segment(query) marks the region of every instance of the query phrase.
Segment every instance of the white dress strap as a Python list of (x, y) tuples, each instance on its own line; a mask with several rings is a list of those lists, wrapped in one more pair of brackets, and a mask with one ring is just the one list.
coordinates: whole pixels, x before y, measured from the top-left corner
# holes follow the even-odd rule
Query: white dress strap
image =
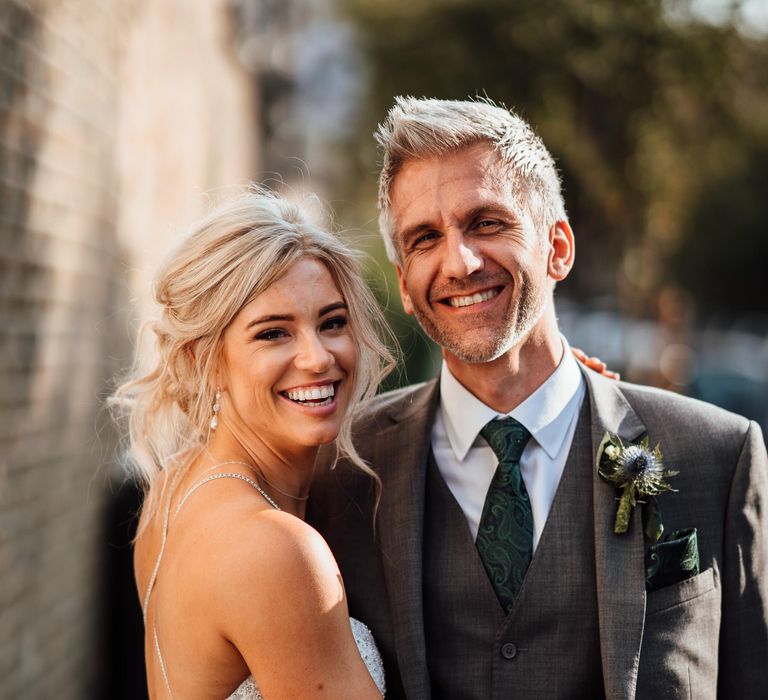
[(171, 500), (179, 478), (182, 472), (178, 471), (174, 477), (169, 488), (168, 501), (164, 511), (163, 520), (162, 537), (159, 552), (149, 581), (145, 593), (142, 605), (143, 621), (146, 628), (146, 621), (147, 609), (151, 592), (155, 584), (160, 564), (163, 556), (166, 543), (169, 521)]
[[(144, 626), (147, 622), (147, 610), (151, 593), (155, 585), (166, 544), (169, 526), (171, 501), (180, 473), (179, 471), (174, 478), (169, 489), (168, 500), (164, 512), (161, 544), (156, 562), (146, 589), (142, 607)], [(235, 472), (229, 472), (218, 474), (213, 474), (194, 483), (186, 492), (179, 502), (174, 512), (175, 519), (189, 497), (198, 489), (207, 483), (224, 478), (233, 478), (249, 483), (274, 509), (281, 510), (277, 504), (253, 479)], [(152, 628), (155, 648), (166, 687), (171, 698), (174, 698), (160, 648), (155, 621), (153, 620)]]

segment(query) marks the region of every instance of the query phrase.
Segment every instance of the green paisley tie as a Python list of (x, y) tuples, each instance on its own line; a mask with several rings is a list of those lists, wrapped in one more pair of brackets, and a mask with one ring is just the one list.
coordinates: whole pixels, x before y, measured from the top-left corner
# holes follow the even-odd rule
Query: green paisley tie
[(533, 518), (529, 497), (520, 472), (520, 457), (530, 437), (528, 430), (514, 418), (509, 417), (499, 420), (492, 420), (481, 430), (481, 434), (489, 444), (500, 461), (488, 490), (479, 526), (476, 545), (491, 583), (504, 610), (509, 613), (513, 607), (532, 557), (533, 531)]

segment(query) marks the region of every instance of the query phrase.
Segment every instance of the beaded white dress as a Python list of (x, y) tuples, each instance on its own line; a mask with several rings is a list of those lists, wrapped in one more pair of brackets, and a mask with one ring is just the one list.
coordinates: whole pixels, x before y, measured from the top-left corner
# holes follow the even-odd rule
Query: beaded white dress
[[(385, 693), (385, 682), (383, 662), (371, 632), (365, 624), (350, 617), (351, 630), (361, 656), (373, 680), (383, 697)], [(162, 543), (144, 598), (143, 605), (144, 621), (146, 626), (146, 613), (150, 597), (156, 581), (167, 538), (170, 512), (170, 496), (164, 517)], [(215, 474), (194, 484), (180, 501), (175, 513), (176, 515), (190, 494), (204, 484), (220, 478), (235, 478), (249, 483), (274, 506), (277, 506), (263, 491), (257, 483), (249, 478), (237, 473)], [(225, 700), (264, 700), (253, 677), (249, 675), (238, 688)], [(157, 634), (156, 627), (153, 622), (154, 645), (169, 696), (174, 698), (170, 685)]]

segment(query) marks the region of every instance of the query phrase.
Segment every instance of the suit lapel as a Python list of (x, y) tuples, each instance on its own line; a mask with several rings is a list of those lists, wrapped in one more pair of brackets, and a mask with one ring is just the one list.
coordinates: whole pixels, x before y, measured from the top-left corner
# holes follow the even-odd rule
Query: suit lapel
[(591, 409), (593, 494), (597, 588), (601, 653), (605, 692), (608, 700), (634, 700), (644, 622), (645, 600), (644, 546), (640, 508), (634, 508), (629, 532), (623, 535), (613, 534), (617, 504), (615, 488), (601, 479), (597, 473), (595, 462), (598, 447), (606, 431), (615, 434), (626, 442), (634, 442), (645, 433), (645, 427), (624, 397), (617, 383), (582, 369), (586, 380)]
[(374, 463), (385, 476), (380, 507), (379, 528), (385, 581), (390, 604), (395, 645), (401, 677), (407, 696), (428, 699), (430, 695), (429, 677), (427, 668), (423, 619), (423, 597), (422, 576), (424, 497), (427, 454), (438, 397), (438, 384), (435, 380), (411, 395), (409, 404), (404, 410), (401, 404), (394, 407), (389, 416), (391, 425), (378, 433)]

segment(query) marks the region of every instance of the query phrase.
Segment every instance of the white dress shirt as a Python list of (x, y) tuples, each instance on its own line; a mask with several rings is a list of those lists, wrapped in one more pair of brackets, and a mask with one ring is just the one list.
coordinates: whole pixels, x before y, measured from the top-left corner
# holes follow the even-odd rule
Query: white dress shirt
[[(563, 337), (564, 353), (559, 365), (549, 378), (529, 397), (508, 414), (527, 428), (532, 435), (521, 457), (521, 471), (531, 502), (534, 523), (533, 546), (535, 551), (545, 524), (569, 453), (585, 392), (585, 383), (567, 342)], [(459, 383), (443, 361), (440, 382), (440, 402), (433, 426), (431, 440), (436, 463), (446, 483), (465, 514), (472, 536), (476, 538), (486, 495), (499, 461), (480, 433), (485, 424), (497, 417), (504, 416), (486, 405)]]

